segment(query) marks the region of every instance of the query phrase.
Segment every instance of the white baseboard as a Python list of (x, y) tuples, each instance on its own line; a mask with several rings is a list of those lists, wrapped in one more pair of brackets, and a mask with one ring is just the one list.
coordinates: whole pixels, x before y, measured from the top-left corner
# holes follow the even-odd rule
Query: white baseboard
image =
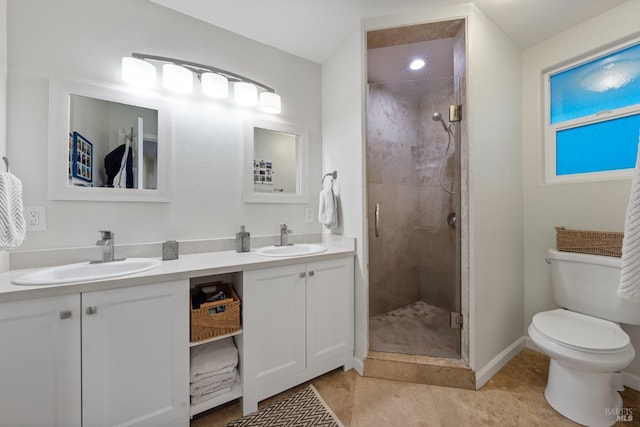
[(526, 347), (530, 349), (538, 352), (543, 353), (539, 348), (533, 341), (529, 336), (525, 336), (526, 342)]
[(363, 361), (357, 357), (354, 356), (353, 361), (353, 367), (360, 376), (364, 376), (364, 368)]
[(640, 376), (626, 372), (622, 372), (623, 378), (623, 383), (625, 387), (628, 387), (633, 389), (637, 391), (640, 391)]
[(523, 336), (517, 340), (491, 360), (489, 363), (476, 372), (476, 389), (479, 389), (483, 386), (507, 363), (525, 347), (525, 337)]

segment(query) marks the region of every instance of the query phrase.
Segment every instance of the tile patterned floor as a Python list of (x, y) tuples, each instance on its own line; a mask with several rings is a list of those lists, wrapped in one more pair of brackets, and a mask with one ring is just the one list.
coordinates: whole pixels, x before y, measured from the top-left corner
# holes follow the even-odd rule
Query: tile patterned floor
[(370, 347), (373, 351), (444, 357), (460, 358), (460, 329), (451, 329), (450, 324), (450, 313), (440, 308), (419, 301), (389, 312), (372, 317), (369, 322), (370, 334)]
[[(548, 357), (526, 348), (515, 357), (480, 390), (476, 391), (401, 382), (361, 377), (354, 371), (345, 372), (337, 370), (311, 381), (326, 402), (346, 427), (395, 427), (432, 426), (436, 427), (515, 426), (578, 426), (554, 411), (546, 402), (543, 395), (548, 369)], [(221, 426), (241, 416), (239, 403), (235, 402), (199, 415), (192, 420), (191, 427), (214, 427)], [(616, 423), (620, 427), (640, 426), (640, 392), (628, 388), (622, 394), (625, 408), (630, 408), (634, 416), (634, 421)], [(283, 397), (301, 387), (297, 387), (262, 403), (261, 406)]]

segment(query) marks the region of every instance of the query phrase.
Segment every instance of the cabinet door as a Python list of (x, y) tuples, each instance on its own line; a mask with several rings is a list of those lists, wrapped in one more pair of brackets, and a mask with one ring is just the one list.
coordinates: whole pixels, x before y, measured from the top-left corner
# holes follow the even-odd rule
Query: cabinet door
[(354, 262), (353, 257), (307, 263), (307, 360), (309, 366), (353, 351), (354, 287)]
[(245, 389), (251, 391), (263, 386), (267, 386), (290, 375), (300, 372), (305, 369), (305, 271), (304, 264), (244, 272), (243, 280), (243, 342), (244, 370), (243, 374)]
[(188, 425), (189, 420), (188, 359), (188, 335), (189, 331), (188, 302), (189, 285), (186, 280), (157, 284), (82, 293), (82, 342), (83, 426), (133, 426)]
[(40, 426), (79, 427), (81, 423), (80, 334), (80, 294), (75, 294), (41, 299), (11, 302), (0, 304), (0, 426)]

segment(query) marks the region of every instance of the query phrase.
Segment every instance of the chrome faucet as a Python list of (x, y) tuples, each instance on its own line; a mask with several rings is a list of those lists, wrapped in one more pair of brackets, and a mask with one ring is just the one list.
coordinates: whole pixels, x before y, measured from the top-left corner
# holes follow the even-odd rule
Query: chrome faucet
[(288, 234), (292, 233), (293, 230), (289, 229), (288, 228), (286, 224), (280, 224), (280, 245), (275, 245), (278, 246), (289, 246), (294, 244), (288, 242)]
[(114, 235), (111, 231), (105, 230), (100, 230), (101, 235), (101, 239), (96, 242), (96, 245), (102, 247), (102, 260), (94, 262), (110, 262), (114, 261)]

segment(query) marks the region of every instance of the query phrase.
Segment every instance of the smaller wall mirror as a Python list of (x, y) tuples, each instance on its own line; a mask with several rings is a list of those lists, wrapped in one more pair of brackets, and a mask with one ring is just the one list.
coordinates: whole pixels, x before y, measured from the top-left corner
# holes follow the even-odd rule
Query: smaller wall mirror
[(48, 191), (50, 199), (59, 200), (128, 201), (141, 201), (160, 202), (169, 201), (171, 178), (170, 158), (171, 148), (169, 115), (159, 101), (109, 88), (51, 81), (50, 86)]
[(307, 132), (294, 126), (275, 122), (261, 121), (251, 121), (245, 124), (244, 181), (244, 187), (243, 198), (245, 202), (260, 203), (307, 203), (307, 185), (305, 177), (307, 169), (307, 155), (308, 149)]

